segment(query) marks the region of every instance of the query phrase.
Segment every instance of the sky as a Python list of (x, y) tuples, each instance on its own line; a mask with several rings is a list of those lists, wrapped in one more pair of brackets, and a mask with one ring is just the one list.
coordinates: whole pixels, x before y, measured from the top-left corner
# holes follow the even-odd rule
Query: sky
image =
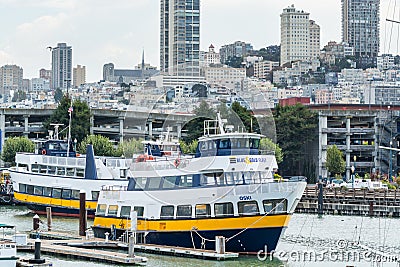
[[(0, 0), (0, 66), (7, 64), (15, 64), (24, 68), (24, 78), (38, 77), (40, 68), (51, 69), (51, 54), (47, 47), (54, 46), (63, 41), (73, 48), (73, 66), (80, 65), (86, 66), (87, 82), (96, 82), (102, 78), (102, 68), (105, 63), (113, 62), (116, 69), (132, 69), (141, 62), (142, 51), (145, 50), (145, 62), (159, 67), (159, 0)], [(280, 43), (280, 15), (283, 9), (294, 3), (296, 8), (310, 13), (310, 18), (321, 26), (321, 46), (332, 40), (341, 42), (341, 0), (201, 0), (201, 12), (200, 41), (202, 50), (207, 51), (211, 43), (218, 49), (223, 45), (239, 40), (251, 43), (257, 49)], [(381, 53), (389, 53), (399, 54), (399, 24), (389, 24), (385, 18), (400, 20), (400, 0), (381, 0)]]

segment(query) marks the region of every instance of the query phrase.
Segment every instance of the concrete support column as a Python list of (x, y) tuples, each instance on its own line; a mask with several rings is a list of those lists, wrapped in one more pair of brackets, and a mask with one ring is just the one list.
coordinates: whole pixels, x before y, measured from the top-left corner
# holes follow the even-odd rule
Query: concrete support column
[(183, 124), (179, 123), (177, 125), (177, 136), (179, 140), (181, 137), (182, 125)]
[(29, 115), (24, 115), (24, 136), (28, 137), (29, 135)]
[(327, 170), (326, 167), (326, 156), (327, 154), (326, 149), (323, 149), (323, 146), (327, 146), (327, 133), (324, 133), (323, 129), (327, 129), (327, 116), (324, 114), (319, 113), (319, 141), (320, 139), (319, 145), (319, 149), (320, 153), (318, 161), (318, 172), (319, 176), (323, 177), (323, 178), (328, 176)]
[(90, 116), (90, 130), (89, 130), (91, 135), (93, 135), (94, 131), (93, 132), (94, 124), (94, 116), (92, 113)]
[(351, 167), (350, 156), (351, 150), (350, 146), (351, 130), (351, 117), (346, 117), (346, 149), (345, 153), (346, 157), (346, 177), (347, 181), (349, 181), (351, 177)]
[(151, 140), (153, 136), (153, 127), (152, 120), (149, 120), (148, 123), (148, 133)]
[(124, 131), (123, 133), (124, 125), (124, 117), (120, 117), (118, 118), (119, 120), (119, 130), (120, 142), (123, 142), (123, 137)]
[(1, 114), (0, 115), (0, 122), (1, 138), (1, 150), (4, 146), (5, 138), (5, 114), (3, 113)]

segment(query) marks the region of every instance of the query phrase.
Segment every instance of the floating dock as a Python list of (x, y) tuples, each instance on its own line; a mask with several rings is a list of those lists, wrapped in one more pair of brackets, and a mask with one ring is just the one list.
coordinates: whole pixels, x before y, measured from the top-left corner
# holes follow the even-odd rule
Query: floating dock
[[(87, 260), (129, 265), (145, 265), (148, 258), (139, 256), (129, 257), (127, 253), (123, 253), (111, 251), (112, 249), (119, 250), (129, 250), (129, 244), (115, 241), (106, 241), (98, 238), (84, 239), (76, 235), (72, 235), (67, 233), (49, 232), (32, 232), (29, 234), (30, 238), (27, 245), (17, 245), (17, 251), (34, 251), (34, 238), (39, 236), (42, 242), (41, 246), (41, 250), (44, 254), (57, 255), (61, 255), (67, 257), (78, 258)], [(139, 252), (172, 256), (222, 261), (224, 260), (235, 259), (239, 257), (239, 253), (230, 253), (232, 252), (218, 253), (215, 251), (189, 248), (165, 246), (149, 244), (134, 244), (134, 251)], [(102, 249), (109, 249), (107, 250), (100, 250)]]
[[(68, 246), (66, 245), (58, 244), (52, 240), (42, 240), (41, 248), (41, 252), (45, 254), (57, 255), (61, 255), (67, 257), (77, 258), (82, 259), (93, 261), (106, 262), (117, 264), (134, 265), (143, 265), (147, 263), (147, 258), (134, 255), (136, 256), (131, 257), (127, 254), (123, 253), (108, 251), (92, 249), (75, 247)], [(29, 241), (28, 245), (18, 245), (17, 248), (18, 251), (34, 251), (34, 240), (27, 240)]]

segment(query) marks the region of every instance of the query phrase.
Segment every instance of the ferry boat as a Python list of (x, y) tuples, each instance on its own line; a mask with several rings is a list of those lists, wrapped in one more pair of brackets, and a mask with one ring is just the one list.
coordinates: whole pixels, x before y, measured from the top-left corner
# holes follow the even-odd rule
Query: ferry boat
[[(79, 156), (74, 150), (71, 144), (68, 149), (68, 142), (64, 140), (58, 140), (54, 139), (38, 143), (36, 153), (16, 153), (16, 166), (9, 169), (14, 191), (14, 202), (27, 205), (29, 209), (38, 214), (46, 214), (46, 207), (52, 207), (52, 215), (61, 216), (70, 216), (75, 217), (79, 216), (79, 195), (82, 190), (86, 192), (86, 206), (89, 217), (93, 217), (96, 206), (97, 200), (101, 187), (107, 185), (126, 185), (127, 181), (128, 167), (128, 160), (123, 158), (94, 158), (92, 147), (87, 156)], [(86, 167), (86, 157), (93, 157), (93, 167), (89, 168)], [(92, 174), (90, 169), (96, 169), (96, 173)]]
[(174, 165), (166, 164), (165, 168), (151, 169), (143, 163), (142, 169), (136, 168), (126, 187), (104, 187), (100, 193), (94, 221), (92, 228), (96, 237), (104, 238), (107, 232), (114, 239), (123, 237), (135, 231), (138, 243), (145, 243), (193, 248), (215, 249), (216, 236), (226, 237), (226, 251), (252, 254), (265, 249), (269, 252), (275, 249), (282, 234), (286, 228), (307, 183), (299, 179), (292, 182), (275, 182), (273, 176), (278, 166), (273, 153), (261, 153), (259, 146), (262, 135), (253, 133), (227, 132), (220, 117), (216, 120), (205, 121), (204, 134), (199, 140), (195, 157)]
[(72, 145), (68, 146), (68, 141), (64, 140), (53, 139), (37, 143), (36, 153), (16, 153), (16, 166), (9, 169), (14, 192), (14, 202), (24, 204), (37, 214), (46, 214), (46, 207), (52, 207), (52, 214), (58, 216), (79, 217), (79, 195), (82, 190), (86, 193), (86, 207), (89, 217), (94, 217), (99, 192), (103, 186), (126, 186), (130, 166), (135, 170), (135, 164), (149, 163), (155, 169), (160, 163), (172, 165), (174, 161), (180, 154), (179, 142), (170, 141), (163, 139), (144, 141), (144, 153), (130, 159), (110, 157), (94, 157), (92, 148), (86, 156), (77, 155)]

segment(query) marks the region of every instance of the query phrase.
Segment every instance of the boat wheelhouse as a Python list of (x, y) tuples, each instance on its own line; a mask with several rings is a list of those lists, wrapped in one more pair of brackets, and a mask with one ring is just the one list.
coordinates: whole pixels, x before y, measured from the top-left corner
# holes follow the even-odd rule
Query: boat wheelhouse
[(114, 238), (129, 234), (133, 226), (137, 226), (137, 242), (164, 245), (197, 248), (214, 249), (216, 236), (226, 237), (226, 251), (245, 253), (256, 253), (267, 246), (268, 251), (274, 250), (307, 184), (303, 181), (289, 182), (274, 182), (273, 173), (278, 167), (273, 153), (261, 153), (259, 146), (262, 135), (253, 133), (225, 132), (222, 121), (219, 117), (216, 121), (205, 121), (205, 135), (200, 138), (195, 158), (189, 159), (173, 168), (167, 165), (165, 169), (144, 169), (133, 172), (134, 177), (129, 178), (128, 187), (104, 187), (100, 193), (93, 228), (96, 237), (104, 237), (107, 231)]

